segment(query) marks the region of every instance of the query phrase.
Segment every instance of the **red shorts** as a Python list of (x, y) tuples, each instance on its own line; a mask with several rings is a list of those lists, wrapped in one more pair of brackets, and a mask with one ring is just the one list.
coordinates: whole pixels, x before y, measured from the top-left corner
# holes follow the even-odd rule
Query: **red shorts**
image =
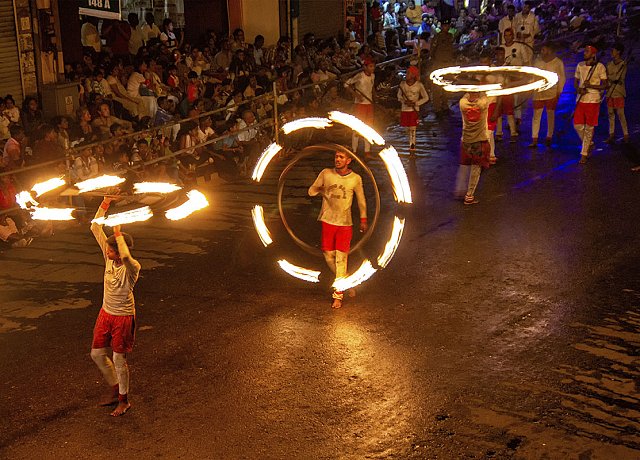
[(557, 106), (558, 100), (558, 98), (552, 98), (554, 99), (533, 100), (533, 107), (536, 111), (537, 110), (545, 108), (548, 110), (555, 110)]
[(413, 127), (417, 126), (418, 122), (418, 112), (414, 110), (410, 111), (401, 111), (400, 121), (400, 125), (404, 127)]
[(114, 352), (119, 353), (130, 353), (133, 348), (135, 337), (135, 315), (121, 316), (117, 316), (109, 314), (101, 308), (95, 324), (93, 336), (92, 348), (104, 348), (111, 347)]
[(614, 109), (620, 108), (624, 108), (625, 106), (625, 98), (623, 97), (609, 97), (611, 98), (607, 98), (607, 107), (610, 108), (616, 108)]
[(504, 95), (506, 96), (501, 96), (502, 104), (502, 115), (513, 115), (514, 113), (514, 100), (515, 100), (513, 95)]
[(374, 113), (372, 104), (355, 104), (354, 111), (354, 115), (358, 118), (364, 122), (368, 124), (373, 124), (374, 120)]
[(491, 117), (492, 118), (494, 113), (497, 106), (497, 102), (492, 102), (494, 103), (489, 104), (487, 118), (488, 116), (487, 124), (488, 130), (493, 131), (495, 131), (497, 126), (497, 120), (491, 121)]
[(594, 127), (598, 125), (598, 119), (600, 107), (600, 103), (590, 103), (578, 102), (574, 115), (574, 125), (586, 125)]
[(343, 252), (348, 253), (350, 249), (350, 245), (352, 237), (352, 226), (338, 226), (322, 222), (321, 249), (323, 251), (330, 251), (337, 250)]
[(461, 143), (460, 164), (463, 165), (479, 165), (483, 168), (488, 168), (490, 164), (490, 145), (488, 141), (479, 141), (481, 142), (469, 143)]

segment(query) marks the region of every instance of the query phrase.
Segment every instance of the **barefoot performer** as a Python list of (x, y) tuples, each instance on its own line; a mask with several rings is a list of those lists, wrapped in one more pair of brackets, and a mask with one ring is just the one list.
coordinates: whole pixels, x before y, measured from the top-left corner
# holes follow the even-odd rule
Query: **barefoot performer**
[(402, 127), (406, 127), (408, 132), (410, 153), (415, 155), (416, 145), (416, 128), (418, 123), (420, 111), (420, 106), (429, 101), (429, 97), (423, 85), (419, 80), (419, 72), (418, 68), (414, 66), (409, 66), (406, 76), (406, 80), (400, 83), (397, 98), (402, 103), (400, 123)]
[[(103, 253), (105, 265), (103, 303), (94, 328), (91, 356), (110, 387), (108, 396), (99, 404), (105, 406), (117, 404), (116, 408), (111, 412), (111, 416), (120, 416), (127, 412), (131, 406), (128, 400), (129, 382), (129, 371), (125, 354), (132, 352), (135, 335), (135, 305), (133, 292), (141, 267), (139, 263), (132, 257), (129, 249), (133, 244), (132, 236), (121, 232), (119, 225), (114, 227), (114, 235), (108, 238), (100, 225), (92, 222), (91, 229)], [(103, 217), (108, 209), (112, 199), (105, 197), (96, 214), (96, 218)], [(112, 347), (113, 361), (108, 357), (107, 347)]]
[[(352, 235), (352, 218), (351, 211), (354, 193), (355, 193), (360, 213), (359, 232), (365, 232), (368, 228), (366, 201), (361, 176), (351, 170), (349, 166), (352, 160), (348, 154), (337, 150), (334, 159), (335, 169), (327, 168), (322, 170), (308, 192), (310, 196), (321, 195), (323, 200), (320, 214), (318, 219), (322, 224), (321, 249), (329, 268), (335, 273), (337, 278), (347, 276), (347, 261)], [(333, 300), (332, 308), (338, 308), (342, 307), (343, 293), (335, 291), (332, 296)]]

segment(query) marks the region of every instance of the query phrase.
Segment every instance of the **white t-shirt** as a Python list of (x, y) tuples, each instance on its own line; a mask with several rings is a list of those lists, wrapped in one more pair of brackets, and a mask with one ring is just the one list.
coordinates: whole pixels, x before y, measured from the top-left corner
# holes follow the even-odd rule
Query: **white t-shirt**
[[(585, 84), (591, 70), (592, 66), (587, 65), (584, 60), (582, 61), (576, 66), (575, 77), (579, 82), (579, 87), (581, 87)], [(601, 63), (598, 62), (588, 82), (593, 85), (600, 85), (603, 80), (607, 80), (607, 74), (605, 66)], [(584, 96), (577, 95), (577, 99), (584, 103), (601, 103), (601, 91), (596, 89), (589, 88)]]
[(526, 57), (528, 54), (523, 44), (514, 41), (511, 45), (503, 45), (505, 52), (505, 65), (524, 65), (526, 61)]
[[(413, 85), (408, 85), (406, 81), (401, 81), (397, 94), (397, 98), (402, 104), (402, 111), (414, 111), (414, 105), (418, 108), (429, 100), (429, 97), (423, 84), (419, 81), (416, 81)], [(411, 102), (412, 104), (408, 104), (407, 102)]]
[(129, 78), (127, 84), (127, 91), (130, 96), (134, 98), (140, 97), (140, 86), (145, 82), (146, 78), (141, 73), (137, 72), (133, 72)]
[(367, 218), (366, 203), (361, 176), (352, 171), (344, 176), (340, 175), (332, 168), (326, 168), (320, 173), (308, 192), (310, 196), (316, 196), (322, 194), (323, 201), (318, 220), (332, 225), (341, 226), (353, 226), (351, 210), (354, 192), (357, 200), (361, 218)]
[[(371, 104), (370, 100), (373, 99), (373, 91), (375, 76), (373, 72), (369, 77), (362, 71), (350, 78), (345, 84), (346, 87), (355, 87), (355, 104)], [(369, 100), (368, 100), (361, 94), (364, 94)]]

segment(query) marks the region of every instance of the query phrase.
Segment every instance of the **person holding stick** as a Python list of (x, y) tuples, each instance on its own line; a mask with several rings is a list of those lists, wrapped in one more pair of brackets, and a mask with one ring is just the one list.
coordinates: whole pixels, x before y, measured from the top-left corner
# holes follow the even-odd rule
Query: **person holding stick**
[(586, 164), (591, 147), (595, 127), (598, 125), (598, 120), (601, 98), (601, 91), (607, 88), (607, 74), (604, 65), (597, 60), (597, 50), (594, 46), (588, 45), (584, 51), (584, 60), (577, 65), (575, 73), (575, 85), (578, 96), (573, 122), (576, 130), (582, 142), (581, 155), (580, 164)]
[(606, 99), (608, 111), (609, 127), (609, 136), (606, 142), (612, 145), (615, 141), (614, 137), (615, 131), (615, 119), (617, 113), (623, 133), (625, 143), (629, 143), (629, 134), (627, 122), (624, 110), (625, 106), (626, 91), (626, 87), (625, 83), (627, 70), (627, 62), (621, 57), (624, 50), (624, 44), (617, 43), (613, 45), (611, 51), (612, 61), (609, 62), (606, 67), (610, 85), (607, 91)]
[[(354, 111), (355, 116), (367, 124), (372, 125), (374, 120), (373, 92), (375, 76), (374, 74), (375, 68), (375, 62), (370, 58), (365, 58), (363, 70), (352, 77), (345, 82), (345, 86), (353, 91), (355, 100)], [(352, 133), (352, 151), (356, 154), (359, 144), (359, 138), (355, 131)], [(371, 150), (371, 144), (366, 140), (364, 140), (364, 157), (369, 159)]]
[(410, 154), (415, 156), (416, 144), (416, 128), (418, 123), (420, 111), (420, 106), (428, 102), (429, 97), (424, 86), (419, 80), (419, 72), (418, 68), (414, 66), (410, 66), (407, 72), (405, 81), (400, 83), (397, 98), (402, 104), (400, 122), (401, 126), (406, 127), (408, 132)]
[[(128, 397), (129, 389), (129, 372), (126, 355), (132, 351), (135, 337), (135, 305), (133, 290), (138, 278), (141, 266), (132, 256), (129, 249), (133, 246), (132, 236), (122, 232), (119, 225), (113, 227), (114, 234), (107, 238), (102, 226), (94, 222), (90, 227), (104, 256), (105, 264), (103, 302), (94, 328), (91, 352), (91, 357), (103, 375), (109, 386), (109, 393), (98, 404), (102, 406), (117, 405), (110, 415), (114, 417), (124, 415), (131, 407)], [(95, 216), (96, 219), (104, 216), (114, 198), (105, 197), (102, 202)], [(107, 348), (112, 348), (113, 360), (109, 358)]]
[[(322, 207), (318, 219), (322, 224), (321, 249), (329, 267), (336, 275), (336, 279), (347, 275), (347, 260), (350, 249), (353, 227), (351, 207), (355, 193), (360, 213), (359, 231), (363, 233), (367, 231), (368, 226), (366, 200), (361, 176), (350, 169), (351, 158), (346, 152), (336, 151), (334, 158), (334, 168), (326, 168), (322, 170), (307, 192), (311, 196), (322, 196)], [(338, 308), (342, 307), (343, 292), (335, 291), (332, 296), (332, 308)]]

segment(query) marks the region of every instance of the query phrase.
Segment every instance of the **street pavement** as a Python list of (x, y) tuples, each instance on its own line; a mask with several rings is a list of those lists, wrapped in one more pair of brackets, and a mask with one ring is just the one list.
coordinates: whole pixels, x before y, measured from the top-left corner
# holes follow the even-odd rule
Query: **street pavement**
[[(640, 459), (639, 352), (640, 348), (639, 207), (637, 203), (639, 174), (629, 169), (637, 163), (639, 97), (631, 90), (628, 113), (634, 144), (605, 146), (606, 117), (601, 118), (594, 155), (586, 165), (578, 165), (578, 139), (570, 125), (573, 95), (567, 92), (560, 103), (557, 139), (551, 148), (528, 149), (531, 108), (527, 108), (522, 136), (518, 143), (498, 142), (498, 164), (483, 173), (475, 206), (467, 207), (453, 198), (461, 122), (459, 112), (440, 122), (430, 114), (419, 128), (419, 154), (415, 161), (403, 156), (416, 202), (406, 213), (407, 227), (396, 257), (338, 310), (331, 310), (328, 282), (312, 285), (289, 277), (276, 266), (275, 259), (283, 254), (290, 260), (322, 268), (322, 259), (303, 253), (281, 230), (275, 204), (277, 173), (286, 160), (275, 164), (263, 186), (215, 181), (201, 185), (212, 205), (185, 221), (171, 223), (158, 219), (126, 227), (135, 239), (134, 255), (143, 265), (136, 291), (138, 328), (134, 352), (130, 354), (132, 411), (115, 420), (94, 404), (105, 387), (89, 355), (93, 323), (101, 305), (103, 261), (88, 228), (75, 224), (58, 227), (54, 237), (36, 240), (30, 247), (0, 253), (0, 459), (71, 458), (515, 458)], [(296, 233), (308, 243), (317, 242), (319, 201), (305, 197), (307, 186), (332, 159), (328, 155), (300, 163), (286, 180), (284, 209)], [(380, 160), (368, 163), (381, 186), (380, 226), (369, 247), (381, 246), (397, 208)], [(279, 249), (266, 252), (253, 229), (249, 211), (255, 203), (263, 203)], [(403, 153), (408, 149), (401, 129), (393, 126), (384, 136)], [(353, 254), (350, 267), (356, 267), (368, 251)], [(369, 205), (373, 207), (371, 184), (365, 179)], [(640, 74), (632, 67), (630, 81)]]

